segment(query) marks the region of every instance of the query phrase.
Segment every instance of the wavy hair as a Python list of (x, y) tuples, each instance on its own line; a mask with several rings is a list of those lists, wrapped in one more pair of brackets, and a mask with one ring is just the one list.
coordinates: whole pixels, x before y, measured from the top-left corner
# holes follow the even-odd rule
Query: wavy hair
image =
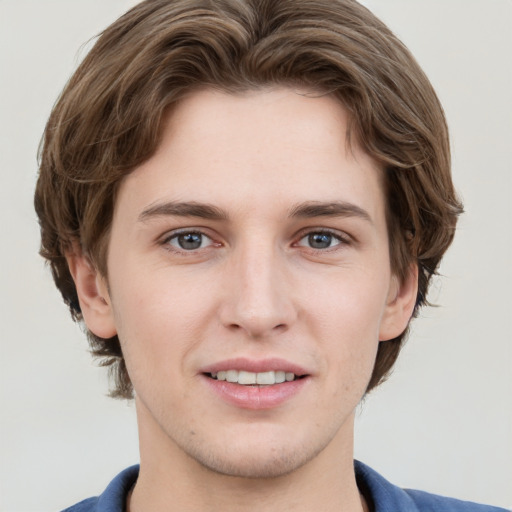
[[(76, 321), (82, 321), (77, 292), (64, 255), (78, 242), (100, 273), (108, 278), (106, 258), (116, 194), (124, 177), (152, 156), (158, 146), (164, 115), (180, 99), (198, 88), (211, 87), (227, 92), (239, 92), (269, 86), (303, 87), (332, 95), (349, 111), (351, 139), (384, 167), (392, 270), (403, 280), (412, 262), (419, 266), (419, 283), (415, 312), (425, 303), (429, 283), (454, 235), (457, 216), (462, 210), (451, 181), (449, 139), (444, 113), (431, 84), (409, 51), (380, 20), (354, 0), (147, 0), (134, 7), (100, 34), (95, 44), (66, 85), (48, 120), (40, 150), (40, 170), (34, 200), (41, 227), (41, 255), (48, 261), (56, 284)], [(101, 364), (110, 368), (114, 383), (111, 396), (130, 398), (134, 394), (117, 336), (105, 340), (87, 331), (93, 354), (101, 358)], [(395, 362), (407, 332), (396, 338), (380, 343), (368, 391), (384, 380)]]

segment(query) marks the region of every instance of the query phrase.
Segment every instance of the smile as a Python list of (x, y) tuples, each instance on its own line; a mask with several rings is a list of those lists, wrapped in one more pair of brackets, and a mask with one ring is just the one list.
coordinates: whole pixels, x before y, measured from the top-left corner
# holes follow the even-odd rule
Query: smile
[(220, 381), (225, 381), (249, 386), (254, 385), (268, 386), (296, 380), (296, 379), (301, 378), (292, 372), (286, 372), (282, 370), (259, 372), (254, 372), (230, 369), (230, 370), (214, 372), (209, 374), (210, 378)]

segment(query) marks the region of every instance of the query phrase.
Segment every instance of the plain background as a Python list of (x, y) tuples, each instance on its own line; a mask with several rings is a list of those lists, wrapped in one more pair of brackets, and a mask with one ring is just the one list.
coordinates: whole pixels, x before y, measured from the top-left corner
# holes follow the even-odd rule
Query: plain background
[[(512, 341), (510, 332), (512, 272), (512, 92), (512, 2), (508, 0), (366, 0), (366, 4), (404, 40), (432, 80), (445, 107), (452, 135), (454, 178), (466, 208), (456, 240), (445, 259), (430, 298), (441, 306), (427, 309), (413, 325), (412, 334), (391, 380), (369, 396), (361, 406), (357, 421), (356, 456), (399, 485), (512, 508)], [(80, 46), (136, 2), (128, 0), (0, 0), (0, 181), (1, 252), (0, 325), (1, 356), (0, 509), (4, 512), (55, 511), (101, 491), (118, 471), (138, 460), (137, 437), (133, 405), (108, 399), (106, 373), (92, 364), (81, 329), (72, 323), (38, 254), (38, 227), (31, 203), (37, 170), (36, 153), (44, 123), (61, 88), (86, 51)]]

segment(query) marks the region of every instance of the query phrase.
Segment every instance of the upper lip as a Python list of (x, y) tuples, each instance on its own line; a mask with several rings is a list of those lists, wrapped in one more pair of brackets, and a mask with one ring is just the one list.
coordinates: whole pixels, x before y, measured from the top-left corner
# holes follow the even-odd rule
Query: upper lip
[(291, 372), (298, 376), (308, 375), (310, 373), (299, 365), (281, 358), (251, 359), (240, 357), (220, 361), (204, 367), (200, 369), (200, 373), (218, 373), (219, 371), (236, 370), (246, 371), (256, 373), (272, 371), (278, 371)]

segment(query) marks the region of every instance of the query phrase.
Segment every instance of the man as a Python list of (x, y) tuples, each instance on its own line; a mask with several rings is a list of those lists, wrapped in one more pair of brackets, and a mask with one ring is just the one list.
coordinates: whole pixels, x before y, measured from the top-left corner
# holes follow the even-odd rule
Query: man
[(451, 184), (448, 139), (443, 113), (432, 87), (404, 46), (370, 13), (354, 1), (155, 1), (142, 2), (106, 30), (67, 85), (47, 124), (35, 202), (42, 228), (42, 254), (50, 261), (54, 278), (75, 319), (84, 320), (93, 351), (110, 365), (115, 375), (114, 397), (135, 397), (140, 437), (141, 464), (120, 474), (99, 498), (88, 499), (70, 510), (283, 510), (490, 510), (494, 509), (396, 488), (366, 466), (353, 461), (353, 412), (363, 396), (382, 381), (395, 362), (411, 317), (424, 302), (430, 279), (453, 238), (457, 215), (462, 211)]

